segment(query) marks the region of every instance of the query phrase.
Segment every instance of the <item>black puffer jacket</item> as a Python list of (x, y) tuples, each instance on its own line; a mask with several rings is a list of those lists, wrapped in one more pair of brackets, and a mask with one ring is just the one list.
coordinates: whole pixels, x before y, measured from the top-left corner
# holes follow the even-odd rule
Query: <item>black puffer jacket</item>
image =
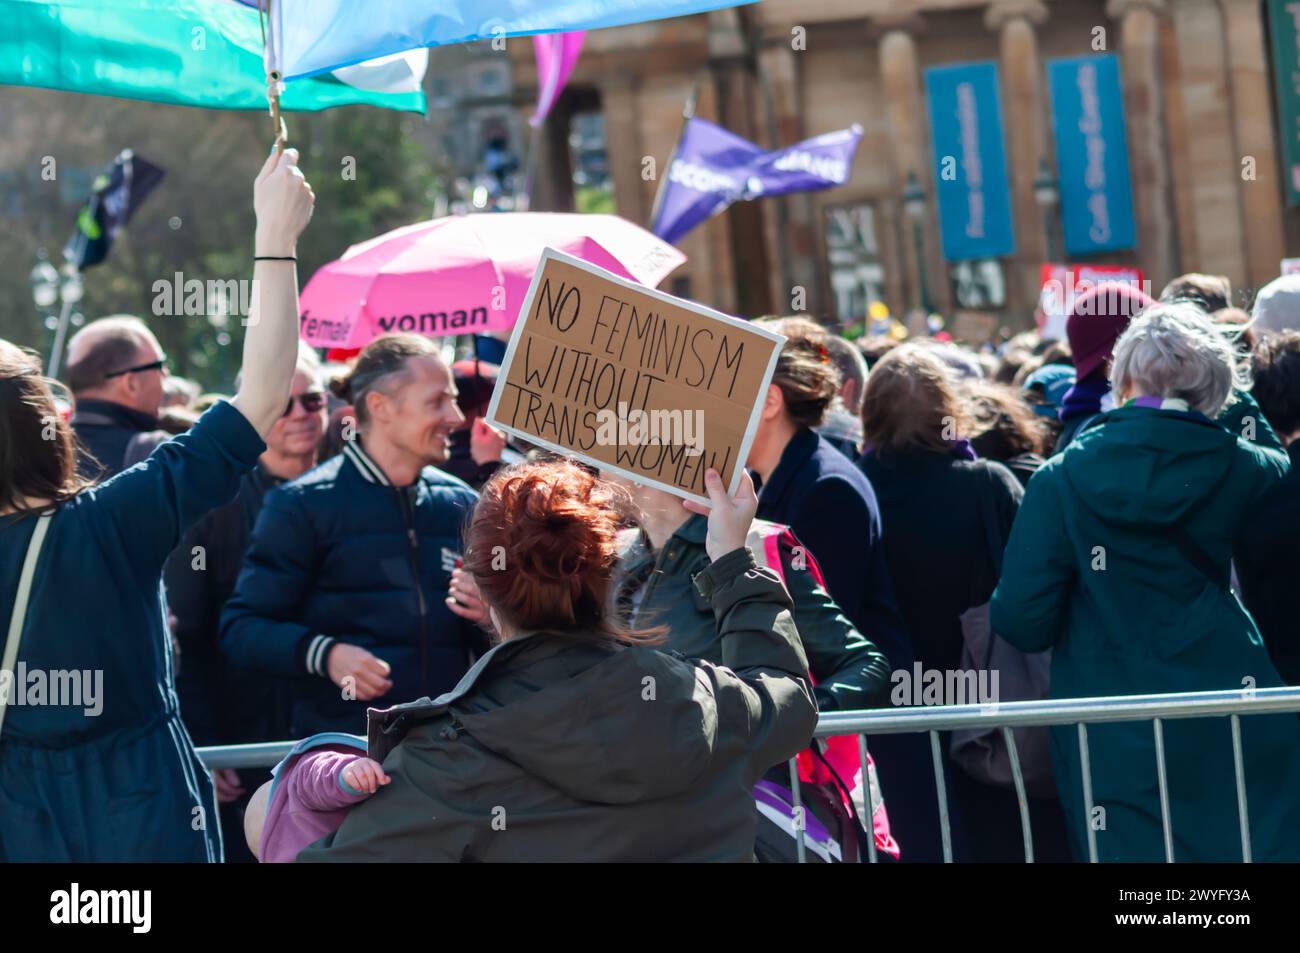
[(133, 463), (143, 459), (159, 444), (169, 439), (170, 435), (160, 429), (157, 417), (110, 401), (84, 398), (78, 401), (70, 423), (78, 442), (77, 468), (80, 475), (89, 479), (107, 480)]
[(220, 623), (222, 608), (234, 589), (253, 527), (267, 493), (285, 482), (269, 473), (261, 463), (242, 477), (237, 497), (228, 503), (209, 512), (189, 529), (164, 566), (163, 577), (168, 608), (175, 621), (174, 634), (179, 650), (176, 683), (184, 723), (196, 745), (236, 744), (282, 740), (289, 737), (287, 706), (293, 681), (282, 677), (234, 669), (220, 651)]

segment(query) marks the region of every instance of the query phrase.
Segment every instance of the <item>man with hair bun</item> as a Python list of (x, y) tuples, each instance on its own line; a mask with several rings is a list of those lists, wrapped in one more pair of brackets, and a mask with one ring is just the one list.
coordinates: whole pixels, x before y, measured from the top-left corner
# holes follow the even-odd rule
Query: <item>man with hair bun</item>
[(234, 666), (294, 680), (290, 730), (295, 737), (323, 731), (362, 732), (367, 705), (380, 707), (440, 694), (454, 686), (484, 646), (484, 634), (448, 594), (451, 574), (461, 556), (461, 528), (477, 496), (464, 482), (436, 468), (447, 459), (449, 434), (463, 422), (451, 373), (430, 339), (400, 333), (377, 338), (360, 353), (350, 373), (330, 386), (356, 409), (344, 432), (354, 432), (339, 455), (266, 495), (235, 590), (222, 615), (222, 650)]

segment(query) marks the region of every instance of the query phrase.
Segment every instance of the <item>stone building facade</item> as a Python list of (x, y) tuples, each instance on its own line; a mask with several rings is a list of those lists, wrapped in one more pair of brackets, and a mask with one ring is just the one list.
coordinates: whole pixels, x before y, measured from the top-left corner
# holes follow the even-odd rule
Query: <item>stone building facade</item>
[[(1016, 240), (1015, 256), (1000, 260), (1005, 302), (991, 311), (1012, 326), (1028, 324), (1038, 295), (1040, 266), (1048, 259), (1050, 229), (1060, 249), (1059, 222), (1034, 194), (1041, 167), (1056, 169), (1044, 63), (1103, 49), (1119, 55), (1137, 239), (1136, 250), (1104, 256), (1105, 263), (1139, 265), (1157, 290), (1172, 276), (1192, 269), (1226, 274), (1244, 295), (1276, 275), (1287, 249), (1300, 247), (1300, 220), (1283, 204), (1267, 22), (1260, 0), (763, 0), (759, 5), (591, 33), (568, 88), (542, 131), (514, 147), (528, 157), (533, 209), (573, 208), (573, 151), (568, 145), (575, 116), (598, 112), (602, 122), (610, 187), (618, 214), (646, 225), (690, 99), (698, 115), (773, 149), (858, 122), (865, 130), (850, 182), (832, 190), (745, 202), (699, 226), (679, 244), (690, 259), (664, 286), (738, 315), (804, 309), (830, 319), (860, 320), (867, 300), (879, 297), (898, 315), (921, 302), (921, 281), (934, 308), (949, 315), (962, 307), (954, 289), (960, 272), (941, 257), (923, 69), (947, 63), (997, 60)], [(531, 111), (537, 80), (530, 43), (510, 40), (511, 90), (520, 117)], [(926, 197), (925, 209), (908, 216), (902, 198), (910, 173)], [(525, 140), (528, 127), (522, 122), (512, 128)]]

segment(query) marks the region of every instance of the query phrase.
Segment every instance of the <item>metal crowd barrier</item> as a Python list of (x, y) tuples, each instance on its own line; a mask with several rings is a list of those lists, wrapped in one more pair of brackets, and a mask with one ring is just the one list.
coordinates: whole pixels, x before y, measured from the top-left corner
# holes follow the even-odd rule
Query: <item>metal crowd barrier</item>
[[(952, 863), (952, 843), (940, 732), (966, 728), (1001, 729), (1010, 755), (1024, 841), (1026, 862), (1033, 863), (1033, 845), (1027, 797), (1012, 728), (1077, 725), (1085, 813), (1091, 819), (1093, 803), (1087, 725), (1114, 722), (1151, 721), (1153, 730), (1166, 862), (1174, 862), (1162, 723), (1183, 718), (1226, 717), (1230, 721), (1243, 862), (1252, 862), (1240, 720), (1241, 716), (1300, 712), (1300, 687), (1260, 689), (905, 708), (824, 713), (820, 716), (814, 737), (857, 735), (863, 778), (867, 778), (868, 735), (926, 733), (930, 738), (945, 862)], [(288, 753), (294, 741), (198, 748), (198, 753), (209, 769), (272, 767)], [(803, 811), (794, 759), (789, 762), (796, 815)], [(805, 831), (801, 826), (795, 831), (798, 862), (807, 862)], [(1089, 862), (1097, 863), (1096, 831), (1087, 822)], [(868, 819), (874, 816), (875, 800), (869, 784), (864, 784)], [(873, 837), (867, 836), (869, 863), (878, 860)]]

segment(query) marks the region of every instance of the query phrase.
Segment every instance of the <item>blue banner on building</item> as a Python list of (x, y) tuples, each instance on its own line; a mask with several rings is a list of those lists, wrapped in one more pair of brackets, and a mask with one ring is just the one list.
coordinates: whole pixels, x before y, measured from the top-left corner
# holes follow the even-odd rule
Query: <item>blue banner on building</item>
[(1097, 54), (1088, 56), (1050, 61), (1048, 71), (1060, 190), (1065, 249), (1069, 255), (1085, 255), (1134, 248), (1136, 239), (1118, 58), (1113, 54)]
[(929, 68), (925, 73), (936, 169), (935, 176), (944, 258), (950, 262), (1010, 255), (1015, 251), (1010, 192), (1003, 135), (997, 64), (989, 62)]

